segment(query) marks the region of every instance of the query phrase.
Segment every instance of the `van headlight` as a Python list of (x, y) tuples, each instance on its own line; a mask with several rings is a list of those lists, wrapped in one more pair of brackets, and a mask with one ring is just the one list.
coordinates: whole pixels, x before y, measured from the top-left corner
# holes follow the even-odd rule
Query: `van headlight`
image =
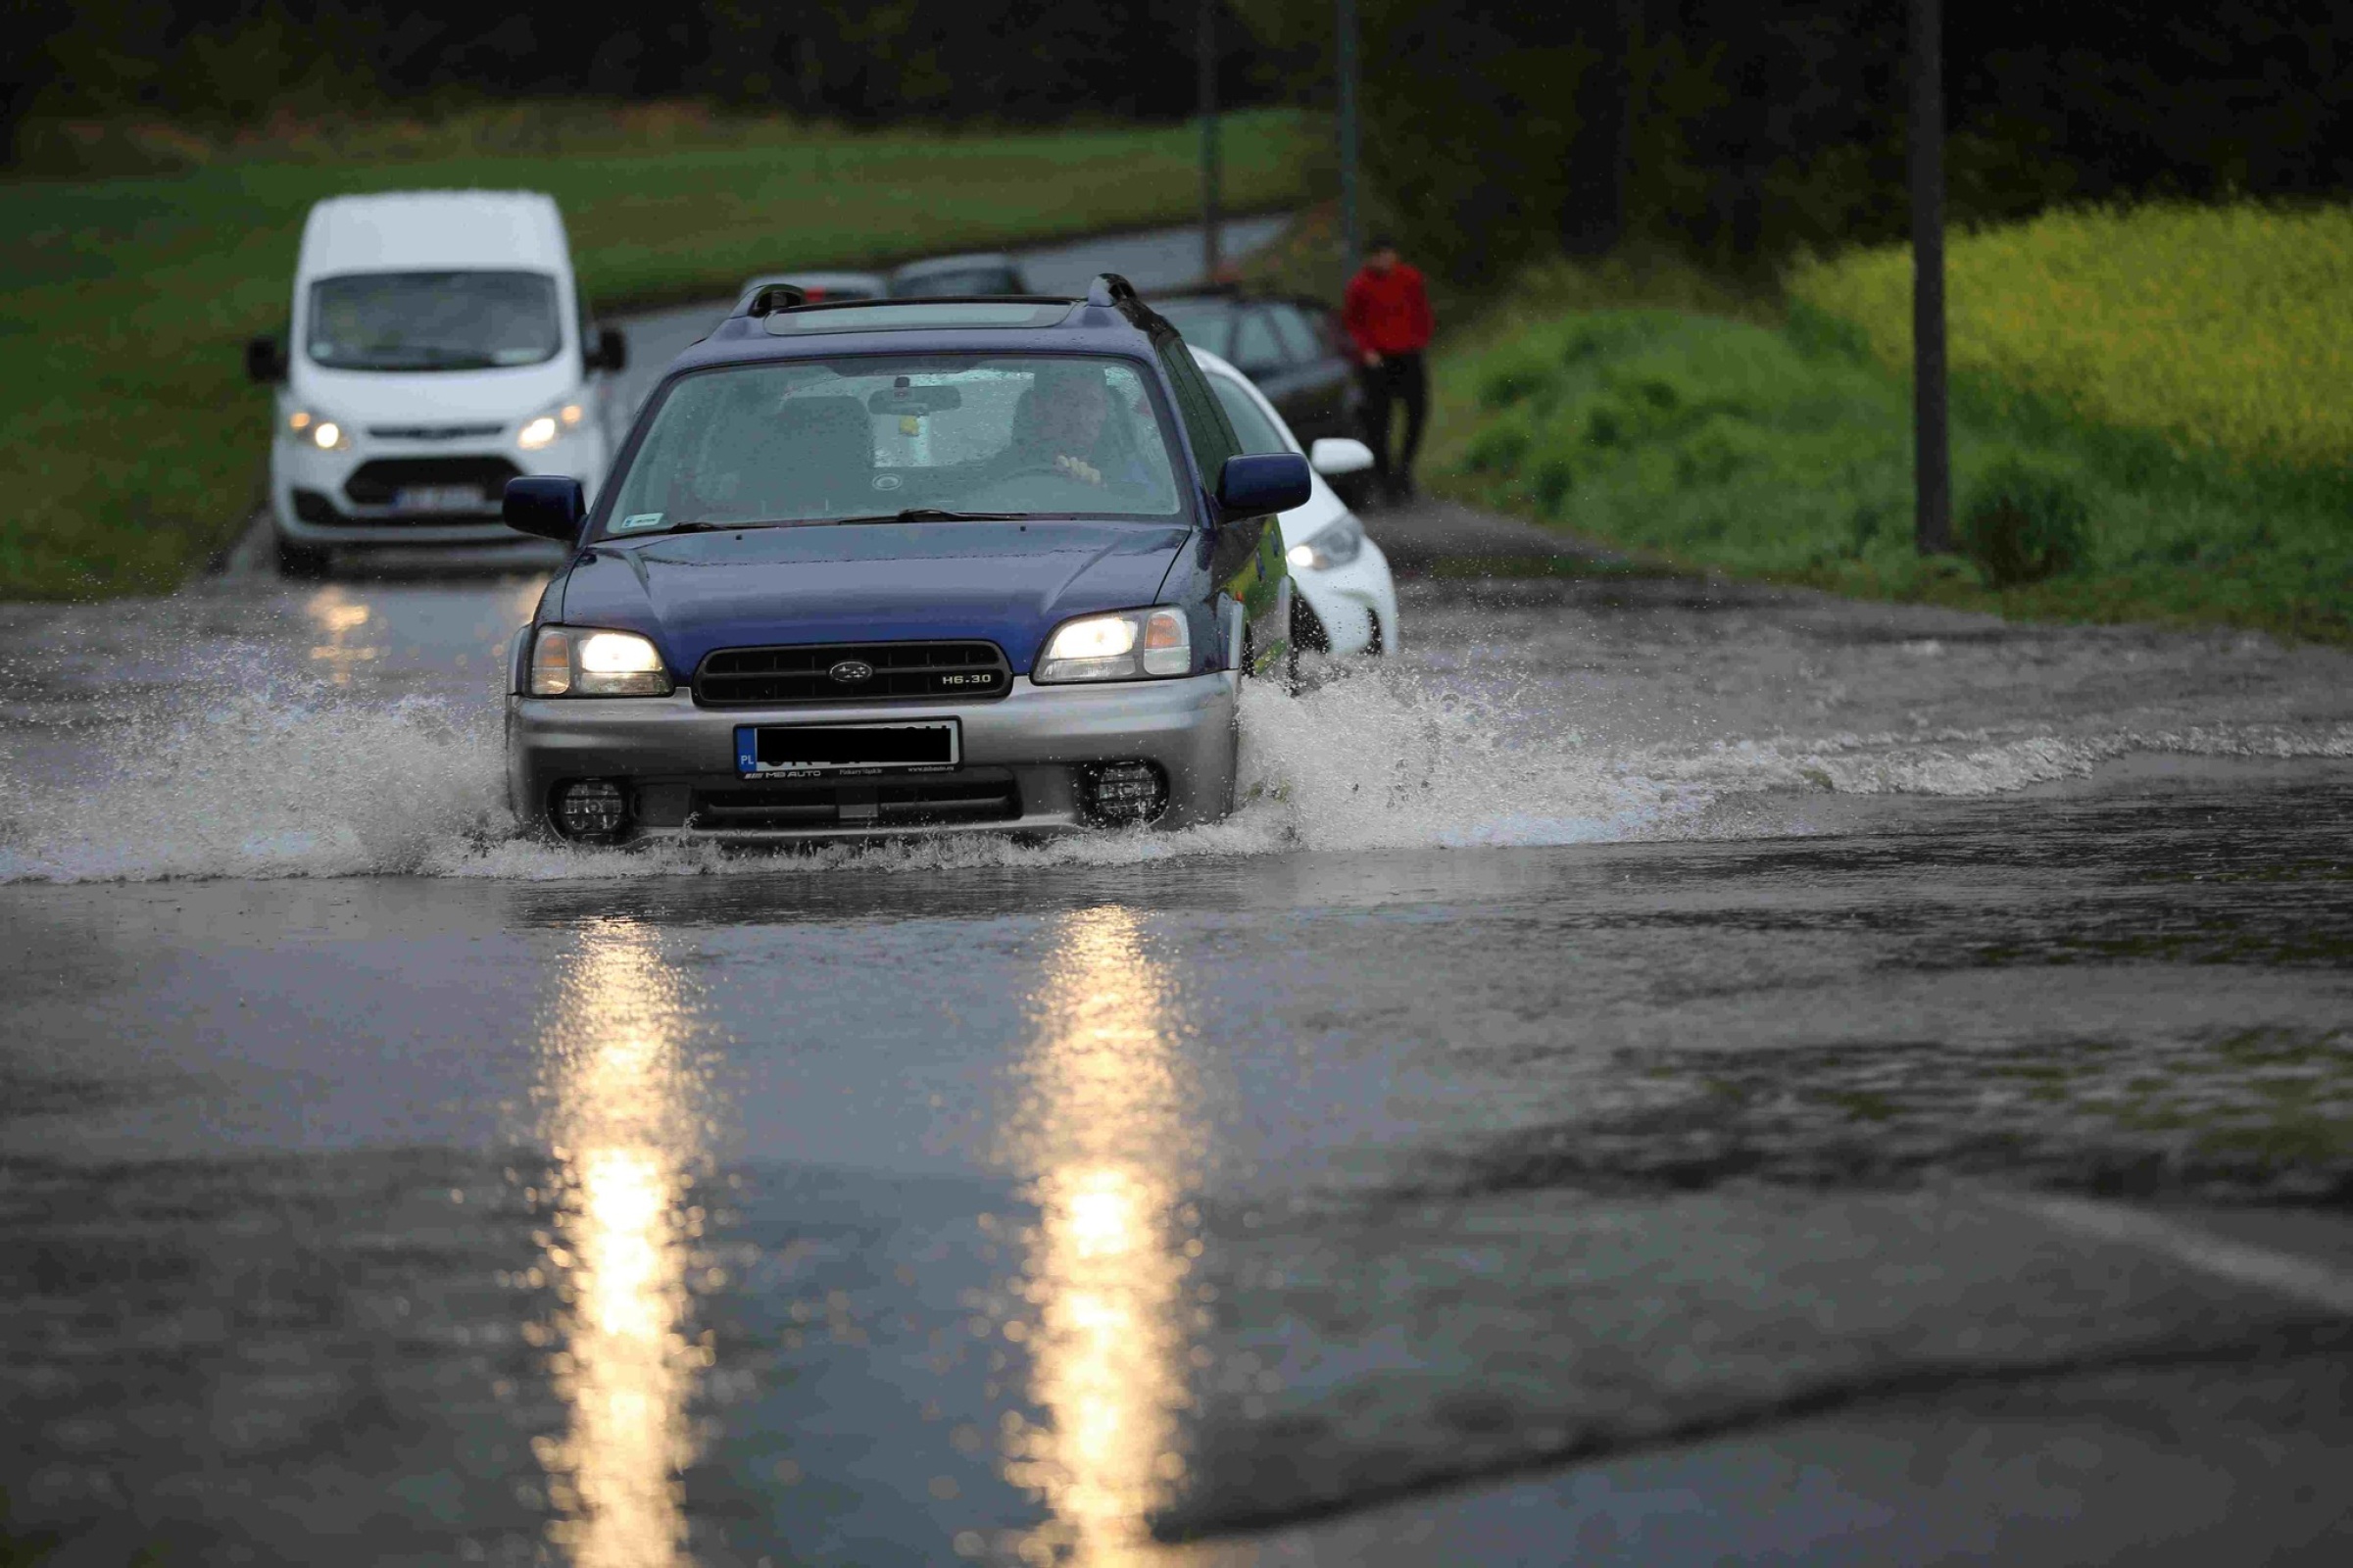
[(353, 428), (349, 423), (308, 408), (299, 408), (288, 412), (284, 427), (287, 438), (300, 445), (322, 451), (346, 450), (353, 445)]
[(523, 451), (540, 451), (579, 429), (585, 420), (586, 406), (578, 400), (566, 400), (525, 420), (516, 431), (515, 444)]
[(1167, 607), (1086, 616), (1064, 622), (1054, 631), (1032, 672), (1032, 681), (1040, 684), (1129, 680), (1191, 674), (1193, 665), (1188, 623), (1184, 612)]
[(535, 635), (527, 682), (527, 694), (536, 697), (567, 696), (602, 697), (669, 695), (675, 688), (658, 650), (649, 638), (633, 632), (571, 627), (541, 627)]
[(1365, 536), (1360, 520), (1348, 514), (1289, 550), (1286, 555), (1289, 564), (1296, 569), (1327, 569), (1353, 562), (1361, 552)]

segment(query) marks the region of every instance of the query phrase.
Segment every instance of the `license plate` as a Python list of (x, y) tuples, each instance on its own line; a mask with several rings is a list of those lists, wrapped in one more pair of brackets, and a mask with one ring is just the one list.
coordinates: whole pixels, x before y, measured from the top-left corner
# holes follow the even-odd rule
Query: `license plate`
[(740, 776), (799, 778), (892, 771), (948, 771), (960, 765), (960, 729), (956, 720), (944, 720), (840, 725), (738, 726), (735, 732), (738, 767)]
[(430, 513), (480, 511), (485, 505), (483, 491), (476, 485), (408, 487), (397, 489), (393, 497), (394, 510), (404, 512)]

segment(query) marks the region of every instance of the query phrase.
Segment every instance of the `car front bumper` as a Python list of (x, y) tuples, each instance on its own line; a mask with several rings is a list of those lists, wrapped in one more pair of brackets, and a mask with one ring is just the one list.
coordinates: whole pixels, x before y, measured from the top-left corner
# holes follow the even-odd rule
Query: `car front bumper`
[[(508, 698), (507, 734), (510, 801), (526, 827), (548, 828), (555, 790), (566, 781), (603, 778), (620, 784), (632, 813), (627, 837), (751, 843), (964, 833), (1056, 834), (1090, 827), (1083, 781), (1087, 764), (1138, 760), (1156, 763), (1168, 781), (1168, 802), (1152, 825), (1176, 829), (1217, 819), (1230, 809), (1235, 780), (1237, 677), (1220, 673), (1183, 679), (1040, 687), (1024, 676), (998, 702), (961, 705), (850, 705), (766, 709), (699, 707), (686, 689), (666, 698)], [(735, 732), (739, 726), (885, 722), (955, 717), (961, 731), (961, 764), (950, 773), (892, 770), (818, 780), (744, 779), (737, 773)], [(1006, 786), (1008, 809), (974, 818), (869, 815), (876, 791), (887, 801), (915, 787), (953, 791), (959, 782)], [(789, 826), (762, 820), (760, 795), (815, 805), (794, 807)], [(838, 808), (823, 807), (828, 791), (840, 798)]]
[(349, 449), (322, 452), (281, 439), (271, 452), (270, 510), (276, 535), (285, 542), (313, 547), (515, 545), (524, 538), (504, 526), (500, 495), (485, 493), (478, 506), (462, 512), (417, 513), (386, 505), (365, 505), (354, 501), (346, 488), (355, 471), (378, 459), (511, 463), (518, 472), (565, 475), (579, 479), (592, 497), (605, 466), (605, 442), (593, 432), (583, 432), (537, 454), (522, 454), (509, 446), (457, 443), (389, 443), (370, 439)]

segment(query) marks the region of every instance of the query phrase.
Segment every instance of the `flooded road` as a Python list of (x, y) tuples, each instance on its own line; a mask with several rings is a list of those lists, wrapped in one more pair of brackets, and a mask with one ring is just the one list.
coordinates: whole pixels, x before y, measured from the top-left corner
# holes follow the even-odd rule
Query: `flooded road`
[[(1400, 564), (1404, 655), (1245, 703), (1246, 809), (1198, 831), (749, 855), (566, 850), (517, 838), (504, 806), (498, 687), (543, 556), (446, 559), (296, 586), (239, 561), (172, 599), (0, 612), (0, 1553), (56, 1537), (64, 1563), (317, 1561), (319, 1557), (577, 1565), (1524, 1563), (2344, 1560), (2353, 1526), (2340, 1476), (2353, 1416), (2353, 656), (2231, 634), (2035, 626), (1561, 564), (1521, 525), (1433, 506), (1371, 523)], [(1046, 288), (1117, 265), (1150, 287), (1191, 265), (1182, 233), (1028, 259)], [(708, 312), (633, 322), (639, 391)], [(1459, 577), (1474, 558), (1538, 575)]]
[[(1805, 1560), (1936, 1561), (1977, 1546), (2023, 1560), (2261, 1538), (2277, 1560), (2333, 1560), (2344, 1544), (2353, 1174), (2353, 660), (2232, 635), (2011, 626), (1952, 613), (1615, 575), (1407, 583), (1403, 658), (1248, 707), (1249, 808), (1197, 833), (748, 857), (553, 849), (514, 838), (500, 803), (497, 659), (536, 580), (433, 575), (309, 586), (221, 578), (163, 604), (7, 609), (0, 940), (11, 956), (0, 1065), (0, 1465), (14, 1529), (186, 1562), (293, 1560), (362, 1528), (377, 1562), (745, 1563), (1461, 1561), (1707, 1560), (1763, 1539)], [(1446, 514), (1389, 520), (1443, 550)]]

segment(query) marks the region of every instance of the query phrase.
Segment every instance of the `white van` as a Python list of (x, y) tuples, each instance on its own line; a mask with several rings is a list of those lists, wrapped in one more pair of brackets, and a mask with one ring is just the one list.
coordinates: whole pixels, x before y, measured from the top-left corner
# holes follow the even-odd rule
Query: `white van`
[(593, 491), (606, 469), (612, 373), (623, 368), (626, 346), (617, 331), (592, 332), (577, 287), (561, 214), (552, 198), (541, 193), (469, 191), (349, 195), (319, 202), (308, 216), (297, 264), (287, 345), (260, 337), (247, 344), (248, 374), (276, 388), (276, 432), (270, 459), (270, 503), (279, 567), (290, 576), (323, 572), (331, 547), (514, 542), (500, 518), (505, 482), (521, 474), (568, 474)]

